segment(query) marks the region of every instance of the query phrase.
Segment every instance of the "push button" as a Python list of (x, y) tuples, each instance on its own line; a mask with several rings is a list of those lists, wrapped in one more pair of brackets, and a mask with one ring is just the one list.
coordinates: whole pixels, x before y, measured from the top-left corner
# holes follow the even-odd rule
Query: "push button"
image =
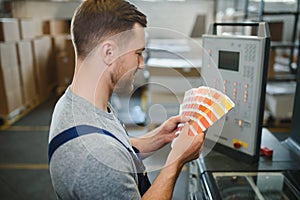
[(238, 141), (235, 141), (233, 144), (234, 148), (238, 149), (242, 147), (242, 143)]
[(243, 121), (242, 120), (238, 120), (238, 126), (242, 127), (243, 125)]
[(239, 139), (234, 138), (232, 141), (233, 147), (236, 149), (241, 149), (239, 148), (247, 149), (249, 145), (248, 144), (247, 142), (239, 140)]
[(266, 147), (262, 147), (260, 150), (260, 154), (267, 157), (272, 157), (273, 154), (273, 150)]

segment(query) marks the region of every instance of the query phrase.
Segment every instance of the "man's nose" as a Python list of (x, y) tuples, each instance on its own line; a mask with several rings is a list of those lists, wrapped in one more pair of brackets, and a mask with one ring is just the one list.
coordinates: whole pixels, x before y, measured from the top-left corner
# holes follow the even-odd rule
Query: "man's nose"
[(138, 61), (138, 69), (144, 69), (145, 67), (144, 59), (143, 56), (139, 56)]

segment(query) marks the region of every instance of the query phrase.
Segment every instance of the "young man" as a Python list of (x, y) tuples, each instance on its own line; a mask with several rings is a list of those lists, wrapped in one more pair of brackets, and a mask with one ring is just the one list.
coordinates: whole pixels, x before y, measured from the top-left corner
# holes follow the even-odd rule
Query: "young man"
[[(179, 116), (172, 117), (156, 129), (140, 138), (129, 138), (127, 132), (114, 114), (108, 101), (113, 92), (130, 92), (133, 88), (134, 73), (145, 65), (142, 55), (145, 45), (144, 27), (146, 27), (146, 17), (131, 4), (123, 0), (85, 0), (77, 9), (73, 17), (71, 27), (73, 44), (75, 48), (76, 58), (75, 74), (71, 85), (56, 104), (51, 123), (49, 138), (49, 160), (51, 179), (58, 199), (171, 199), (176, 180), (184, 164), (189, 161), (198, 158), (204, 135), (188, 136), (189, 127), (188, 119), (184, 119)], [(186, 123), (184, 128), (173, 147), (163, 168), (151, 186), (148, 180), (140, 158), (157, 150), (169, 143), (176, 137), (176, 130), (178, 123)]]

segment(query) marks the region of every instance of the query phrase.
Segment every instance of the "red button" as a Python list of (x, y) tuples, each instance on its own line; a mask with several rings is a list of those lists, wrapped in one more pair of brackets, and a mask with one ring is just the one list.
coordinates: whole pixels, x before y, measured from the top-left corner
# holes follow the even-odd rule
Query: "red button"
[(273, 150), (266, 147), (262, 147), (260, 150), (261, 155), (269, 157), (272, 157), (273, 153)]
[(242, 144), (239, 142), (234, 142), (233, 144), (234, 148), (238, 149), (242, 147)]

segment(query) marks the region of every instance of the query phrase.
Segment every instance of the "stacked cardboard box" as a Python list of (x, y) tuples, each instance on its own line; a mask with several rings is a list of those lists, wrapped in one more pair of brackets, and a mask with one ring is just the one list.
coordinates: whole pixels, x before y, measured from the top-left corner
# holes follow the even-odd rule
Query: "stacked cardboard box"
[(0, 43), (0, 97), (1, 101), (0, 108), (0, 116), (6, 119), (12, 117), (16, 114), (21, 111), (23, 106), (22, 99), (21, 87), (18, 63), (16, 46), (14, 42), (7, 42), (5, 43)]
[(37, 24), (33, 19), (25, 18), (23, 19), (19, 19), (19, 22), (20, 36), (22, 40), (25, 39), (32, 39), (40, 35), (37, 32), (38, 29), (36, 28)]
[(23, 105), (22, 102), (22, 97), (19, 71), (17, 53), (16, 46), (15, 42), (20, 39), (20, 35), (18, 25), (18, 19), (2, 18), (0, 21), (0, 97), (1, 101), (0, 108), (0, 113), (1, 117), (9, 118), (13, 116), (13, 115), (21, 110)]
[(72, 41), (70, 35), (66, 34), (59, 34), (53, 36), (53, 44), (55, 51), (55, 55), (57, 78), (57, 93), (61, 95), (70, 84), (72, 80), (74, 72), (75, 62), (75, 55), (73, 46)]
[(43, 100), (49, 97), (51, 93), (54, 88), (56, 79), (55, 74), (55, 66), (53, 62), (53, 52), (51, 38), (50, 36), (45, 35), (40, 37), (36, 38), (32, 41), (33, 53), (36, 78), (37, 90), (38, 95), (40, 100)]
[(32, 44), (31, 40), (25, 40), (17, 42), (18, 57), (19, 65), (19, 69), (21, 81), (21, 85), (23, 96), (23, 101), (25, 106), (29, 106), (33, 105), (38, 102), (38, 96), (36, 88), (35, 72), (34, 65), (33, 57)]
[[(53, 46), (55, 53), (56, 54), (57, 54), (63, 51), (65, 51), (71, 46), (68, 46), (68, 42), (65, 41), (71, 41), (71, 36), (68, 34), (59, 34), (57, 35), (52, 35), (53, 42)], [(72, 50), (73, 52), (73, 48), (72, 46)]]
[[(53, 62), (53, 49), (50, 35), (43, 35), (43, 24), (46, 22), (41, 20), (28, 18), (23, 18), (19, 20), (19, 24), (20, 32), (22, 41), (18, 42), (19, 57), (22, 80), (23, 91), (24, 95), (23, 96), (25, 104), (30, 103), (28, 102), (33, 101), (37, 95), (38, 100), (42, 102), (50, 96), (51, 92), (56, 84), (56, 77), (55, 66)], [(22, 52), (26, 48), (28, 52)], [(32, 88), (29, 93), (28, 87)], [(31, 99), (28, 99), (30, 95)], [(27, 74), (24, 72), (27, 71)], [(30, 72), (30, 76), (28, 75)]]
[(70, 34), (70, 24), (68, 20), (60, 19), (51, 19), (43, 22), (43, 34), (52, 35), (66, 34)]
[(53, 62), (51, 37), (49, 36), (41, 36), (42, 30), (40, 25), (41, 21), (30, 19), (2, 18), (0, 20), (0, 97), (1, 101), (0, 108), (0, 117), (3, 119), (7, 119), (11, 118), (20, 112), (25, 108), (30, 105), (48, 97), (50, 93), (51, 84), (53, 85), (56, 81), (55, 65), (50, 63)]
[[(40, 100), (43, 100), (49, 97), (54, 88), (61, 85), (61, 77), (65, 77), (64, 72), (65, 71), (61, 72), (62, 67), (57, 67), (57, 57), (61, 57), (60, 55), (62, 51), (69, 47), (65, 47), (65, 40), (68, 39), (70, 40), (70, 28), (68, 20), (60, 19), (39, 20), (35, 19), (22, 19), (23, 25), (30, 24), (32, 30), (31, 34), (28, 33), (30, 28), (27, 26), (19, 26), (25, 28), (25, 31), (20, 31), (27, 33), (32, 36), (33, 60), (34, 60), (36, 85), (38, 95)], [(69, 83), (71, 81), (64, 81)], [(26, 38), (23, 35), (22, 38)], [(68, 52), (67, 55), (71, 55)], [(66, 55), (62, 57), (66, 57)], [(73, 46), (72, 49), (73, 52)], [(67, 60), (63, 59), (65, 61)]]
[(0, 108), (0, 119), (6, 119), (11, 118), (23, 110), (38, 104), (49, 97), (56, 86), (66, 86), (70, 84), (73, 74), (75, 62), (74, 49), (70, 37), (69, 20), (43, 20), (28, 18), (16, 19), (18, 18), (0, 18), (0, 97), (1, 101)]
[(19, 40), (20, 40), (20, 36), (19, 29), (18, 20), (13, 18), (0, 18), (0, 41), (3, 42), (15, 42)]
[(20, 37), (21, 40), (17, 42), (17, 46), (19, 66), (21, 79), (21, 84), (23, 96), (23, 102), (27, 107), (35, 103), (39, 100), (38, 97), (36, 83), (36, 78), (32, 45), (32, 40), (37, 37), (41, 35), (40, 22), (31, 18), (18, 18), (19, 23)]
[(51, 19), (44, 22), (43, 29), (43, 33), (52, 36), (52, 42), (54, 53), (54, 58), (56, 69), (56, 85), (57, 83), (56, 91), (59, 95), (63, 93), (67, 87), (71, 82), (73, 76), (75, 63), (75, 58), (74, 49), (71, 41), (70, 30), (70, 21), (62, 19)]
[(56, 53), (56, 57), (57, 75), (58, 87), (65, 88), (70, 84), (74, 73), (75, 61), (75, 55), (72, 42), (70, 38), (66, 38), (64, 42), (65, 44), (65, 49), (57, 54)]

